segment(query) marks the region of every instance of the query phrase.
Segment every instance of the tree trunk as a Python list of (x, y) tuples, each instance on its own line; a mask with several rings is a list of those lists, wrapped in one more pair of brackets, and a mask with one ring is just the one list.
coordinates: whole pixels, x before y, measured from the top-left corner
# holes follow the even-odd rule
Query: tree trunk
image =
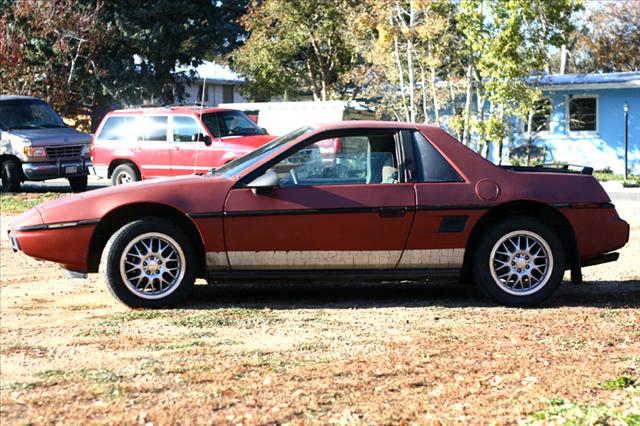
[(436, 72), (432, 62), (431, 61), (430, 68), (430, 82), (433, 100), (434, 115), (435, 119), (435, 124), (439, 126), (439, 106), (437, 97), (436, 76)]
[[(409, 115), (407, 107), (405, 90), (404, 79), (404, 72), (401, 61), (399, 51), (399, 44), (397, 34), (394, 34), (394, 50), (397, 68), (398, 68), (400, 88), (401, 98), (401, 102), (403, 110), (405, 117), (405, 121), (409, 121)], [(390, 17), (392, 29), (393, 27), (393, 21)]]
[(314, 100), (315, 101), (319, 101), (320, 99), (321, 94), (316, 81), (310, 59), (306, 59), (305, 64), (307, 69), (308, 77), (312, 86), (312, 92)]
[(470, 146), (470, 128), (469, 130), (470, 122), (471, 105), (472, 91), (472, 81), (473, 69), (472, 64), (468, 64), (467, 73), (466, 77), (467, 81), (464, 115), (463, 142), (466, 146)]
[(423, 116), (423, 120), (426, 124), (428, 122), (427, 103), (426, 85), (423, 65), (420, 61), (421, 82), (422, 86), (422, 102)]
[(415, 98), (415, 81), (414, 76), (413, 53), (413, 37), (412, 33), (414, 26), (414, 12), (413, 1), (410, 0), (409, 23), (409, 34), (407, 40), (407, 67), (409, 83), (409, 90), (410, 122), (415, 122), (416, 117)]
[(318, 65), (318, 70), (320, 74), (321, 79), (320, 84), (320, 96), (322, 101), (326, 101), (328, 99), (327, 92), (327, 88), (330, 84), (329, 74), (323, 57), (319, 47), (315, 38), (310, 28), (308, 28), (309, 39), (312, 45)]

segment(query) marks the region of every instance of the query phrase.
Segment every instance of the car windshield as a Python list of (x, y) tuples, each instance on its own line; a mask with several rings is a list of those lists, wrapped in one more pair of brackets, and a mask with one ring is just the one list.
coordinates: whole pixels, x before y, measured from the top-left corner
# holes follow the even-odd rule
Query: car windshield
[(230, 178), (239, 174), (249, 167), (278, 150), (282, 146), (291, 142), (312, 131), (314, 127), (305, 126), (278, 138), (249, 153), (244, 156), (232, 161), (217, 169), (212, 169), (209, 173), (215, 176), (222, 176), (226, 178)]
[(14, 99), (0, 101), (0, 124), (5, 130), (20, 129), (50, 128), (67, 127), (61, 119), (46, 102), (35, 99)]
[(210, 113), (206, 113), (202, 115), (202, 120), (207, 127), (211, 134), (218, 138), (259, 135), (266, 134), (261, 128), (243, 112), (230, 110), (231, 111), (225, 111)]

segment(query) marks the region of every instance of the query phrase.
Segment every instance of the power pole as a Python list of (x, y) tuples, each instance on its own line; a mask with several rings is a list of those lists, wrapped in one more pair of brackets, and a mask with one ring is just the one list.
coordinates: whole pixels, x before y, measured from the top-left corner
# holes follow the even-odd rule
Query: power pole
[(623, 109), (624, 109), (624, 180), (627, 181), (628, 179), (628, 120), (629, 104), (625, 101)]

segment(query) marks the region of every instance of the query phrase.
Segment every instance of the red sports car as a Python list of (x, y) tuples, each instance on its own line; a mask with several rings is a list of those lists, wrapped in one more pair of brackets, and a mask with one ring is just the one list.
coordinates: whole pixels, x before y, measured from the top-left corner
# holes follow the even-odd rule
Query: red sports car
[[(197, 276), (215, 281), (295, 278), (405, 280), (451, 275), (476, 283), (485, 295), (505, 305), (534, 306), (551, 296), (561, 283), (565, 269), (571, 270), (572, 281), (581, 281), (581, 267), (617, 260), (617, 250), (628, 241), (629, 225), (619, 217), (607, 194), (586, 168), (576, 173), (565, 169), (502, 167), (492, 164), (437, 127), (416, 124), (357, 121), (305, 127), (277, 139), (240, 158), (206, 174), (131, 184), (88, 192), (45, 203), (16, 218), (9, 233), (14, 248), (34, 257), (62, 264), (63, 268), (84, 274), (101, 270), (114, 297), (132, 307), (161, 307), (175, 305), (189, 293)], [(327, 139), (336, 147), (327, 159)]]

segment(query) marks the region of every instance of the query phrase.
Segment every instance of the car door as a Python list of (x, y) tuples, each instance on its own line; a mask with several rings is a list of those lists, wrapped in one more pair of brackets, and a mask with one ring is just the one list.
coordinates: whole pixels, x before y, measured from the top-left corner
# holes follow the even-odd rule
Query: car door
[[(279, 178), (279, 186), (263, 193), (244, 187), (242, 182), (229, 192), (224, 209), (224, 232), (230, 268), (237, 270), (252, 270), (371, 269), (394, 269), (399, 261), (411, 227), (415, 205), (415, 193), (412, 183), (406, 183), (402, 171), (398, 132), (391, 130), (355, 130), (347, 132), (316, 137), (307, 144), (301, 143), (283, 158), (266, 165), (257, 174), (275, 170)], [(328, 139), (340, 138), (339, 149), (331, 155), (325, 150)]]
[(425, 136), (418, 131), (404, 131), (404, 141), (410, 141), (405, 151), (410, 151), (414, 168), (413, 179), (415, 183), (417, 202), (415, 218), (411, 233), (401, 259), (398, 265), (399, 269), (457, 269), (463, 266), (465, 250), (470, 232), (477, 221), (487, 209), (477, 205), (474, 184), (466, 180), (463, 176)]
[(206, 133), (200, 124), (193, 116), (187, 115), (172, 115), (172, 147), (170, 151), (171, 159), (171, 175), (175, 176), (206, 172), (213, 167), (212, 151), (211, 147), (206, 146), (203, 141), (194, 141), (194, 135), (201, 134), (206, 136)]
[(137, 134), (137, 144), (135, 150), (141, 163), (141, 172), (143, 178), (150, 178), (171, 176), (171, 159), (170, 154), (171, 144), (168, 139), (168, 117), (165, 115), (141, 115), (136, 117), (135, 122), (135, 126)]

